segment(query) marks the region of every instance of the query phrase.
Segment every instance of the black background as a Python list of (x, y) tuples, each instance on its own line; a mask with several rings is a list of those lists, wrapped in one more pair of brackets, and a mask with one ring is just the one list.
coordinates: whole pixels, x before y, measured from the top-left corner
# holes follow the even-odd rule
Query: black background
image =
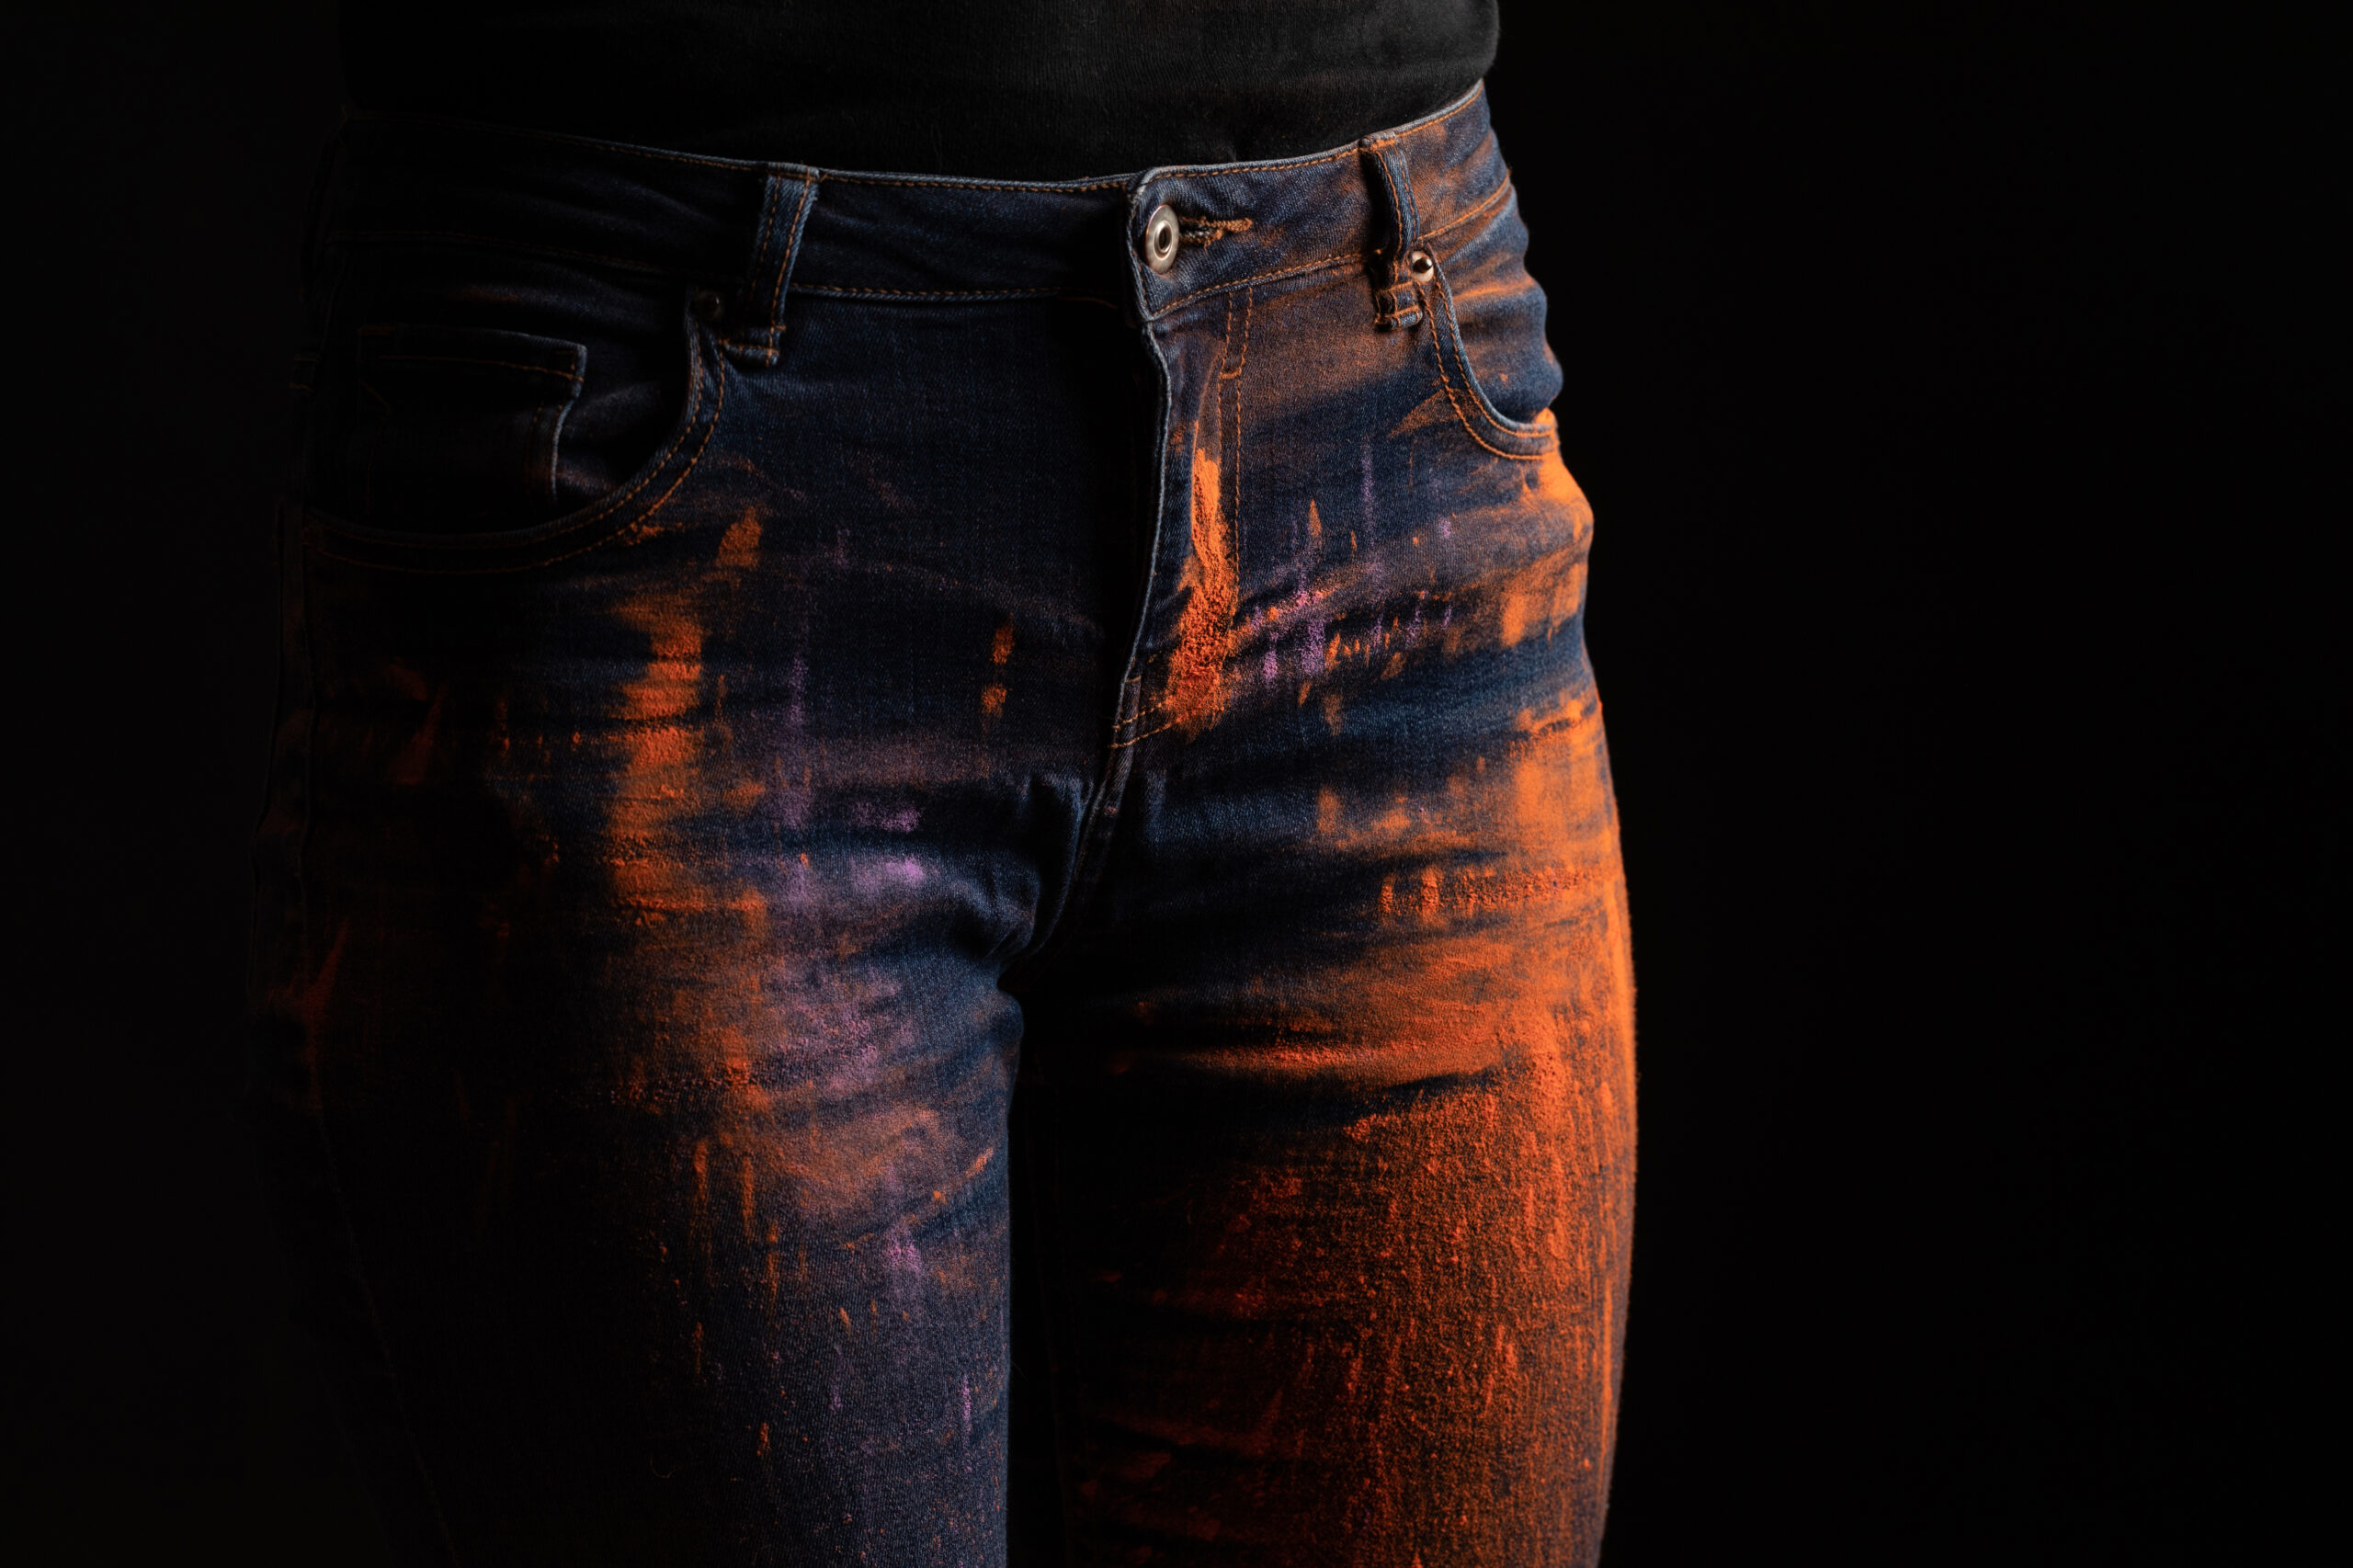
[[(2344, 619), (2326, 542), (2345, 528), (2345, 40), (2286, 11), (2177, 16), (2124, 6), (1519, 4), (1491, 82), (1564, 365), (1563, 444), (1600, 517), (1589, 631), (1608, 704), (1637, 924), (1643, 1137), (1633, 1316), (1608, 1562), (2275, 1562), (2326, 1481), (2296, 1418), (2325, 1416), (2313, 1348), (2331, 1233), (2310, 1218), (2343, 1031), (2317, 1004), (2343, 872), (2344, 704), (2329, 664)], [(341, 94), (326, 6), (253, 2), (8, 15), (11, 469), (15, 968), (9, 1000), (7, 1550), (17, 1562), (384, 1562), (290, 1329), (235, 1119), (247, 833), (257, 805), (273, 664), (270, 512), (301, 207)]]

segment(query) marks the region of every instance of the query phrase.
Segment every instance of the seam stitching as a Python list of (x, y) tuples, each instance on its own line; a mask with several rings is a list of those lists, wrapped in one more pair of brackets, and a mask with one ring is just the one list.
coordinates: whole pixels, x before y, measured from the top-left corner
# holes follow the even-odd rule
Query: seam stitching
[[(1464, 429), (1478, 445), (1497, 456), (1515, 460), (1540, 460), (1554, 449), (1556, 430), (1531, 436), (1495, 426), (1482, 406), (1479, 411), (1480, 419), (1503, 438), (1540, 442), (1540, 449), (1533, 451), (1513, 451), (1495, 446), (1483, 437), (1459, 398), (1446, 368), (1449, 353), (1448, 347), (1434, 345), (1438, 349), (1436, 358), (1441, 386)], [(1449, 294), (1448, 315), (1443, 326), (1445, 336), (1451, 340), (1456, 332)]]
[[(666, 489), (631, 521), (554, 556), (532, 554), (521, 563), (438, 567), (393, 563), (338, 552), (328, 546), (335, 534), (322, 528), (314, 546), (322, 555), (355, 565), (437, 575), (468, 575), (537, 569), (635, 535), (662, 508), (698, 465), (716, 430), (723, 406), (726, 378), (722, 360), (718, 369), (707, 370), (717, 383), (711, 408), (699, 437)], [(684, 453), (688, 437), (684, 433), (641, 480), (600, 507), (598, 513), (550, 538), (557, 540), (608, 521), (615, 512), (625, 510), (631, 499), (660, 480), (665, 471)], [(486, 551), (515, 547), (494, 544), (469, 545), (454, 540), (423, 545), (405, 543), (387, 545), (392, 551), (473, 549)], [(699, 376), (685, 424), (685, 433), (693, 431), (702, 397)]]
[(1478, 218), (1502, 199), (1512, 193), (1513, 186), (1507, 170), (1505, 179), (1472, 208), (1451, 219), (1438, 228), (1422, 232), (1420, 239), (1425, 245)]

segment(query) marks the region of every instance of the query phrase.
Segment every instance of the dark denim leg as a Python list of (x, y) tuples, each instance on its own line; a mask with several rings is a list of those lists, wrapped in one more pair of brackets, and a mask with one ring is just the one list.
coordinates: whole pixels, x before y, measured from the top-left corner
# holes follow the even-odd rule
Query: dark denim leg
[(1376, 327), (1363, 274), (1352, 268), (1209, 297), (1156, 324), (1172, 386), (1168, 538), (1147, 630), (1147, 677), (1111, 849), (1070, 944), (1029, 983), (1028, 1081), (1051, 1217), (1043, 1259), (1055, 1298), (1074, 1561), (1085, 1563), (1568, 1565), (1594, 1562), (1607, 1495), (1632, 1210), (1631, 970), (1608, 764), (1581, 629), (1590, 514), (1543, 432), (1492, 427), (1464, 407), (1438, 290), (1420, 326)]
[(290, 695), (266, 858), (281, 924), (266, 944), (275, 1112), (328, 1167), (310, 1183), (347, 1307), (339, 1324), (380, 1483), (403, 1539), (471, 1562), (992, 1562), (1002, 1559), (1009, 1249), (1005, 1129), (1021, 1025), (997, 975), (1056, 901), (1108, 738), (1117, 679), (1099, 600), (1133, 531), (1146, 357), (1108, 308), (1051, 298), (956, 309), (811, 296), (792, 305), (789, 359), (768, 367), (702, 333), (685, 429), (715, 407), (695, 462), (634, 530), (600, 549), (486, 571), (420, 545), (413, 570), (356, 560), (336, 530), (308, 526), (297, 544)]
[[(1027, 1437), (1016, 1506), (1054, 1509), (1078, 1562), (1589, 1564), (1607, 1490), (1631, 1178), (1631, 982), (1606, 760), (1581, 635), (1587, 516), (1541, 412), (1558, 383), (1502, 165), (1475, 95), (1421, 126), (1322, 158), (1047, 188), (773, 169), (426, 121), (358, 126), (358, 174), (331, 203), (313, 325), (317, 403), (290, 524), (288, 665), (263, 861), (259, 1096), (351, 1425), (405, 1557), (472, 1562), (995, 1562), (1005, 1556), (1008, 1432)], [(1016, 1229), (1046, 1333), (1007, 1352)], [(1140, 259), (1146, 213), (1168, 201), (1186, 240), (1165, 274)], [(1010, 1420), (1012, 1387), (1053, 1404)]]

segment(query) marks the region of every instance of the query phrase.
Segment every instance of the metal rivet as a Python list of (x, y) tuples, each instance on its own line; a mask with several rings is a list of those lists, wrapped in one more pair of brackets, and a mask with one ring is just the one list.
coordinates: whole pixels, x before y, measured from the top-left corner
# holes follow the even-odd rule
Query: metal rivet
[(1147, 220), (1144, 233), (1144, 253), (1147, 263), (1155, 273), (1166, 275), (1173, 267), (1181, 244), (1181, 233), (1177, 216), (1170, 206), (1165, 203), (1155, 208)]
[(721, 291), (706, 289), (698, 289), (692, 294), (691, 308), (694, 314), (704, 323), (715, 325), (723, 320), (726, 313), (726, 298)]
[(1427, 283), (1435, 276), (1436, 268), (1434, 259), (1427, 250), (1417, 248), (1409, 252), (1405, 259), (1409, 275), (1416, 282)]

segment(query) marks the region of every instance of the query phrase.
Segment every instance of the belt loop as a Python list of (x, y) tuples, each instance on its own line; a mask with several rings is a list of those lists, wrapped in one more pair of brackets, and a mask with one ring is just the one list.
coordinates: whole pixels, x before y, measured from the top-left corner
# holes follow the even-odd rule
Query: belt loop
[[(1365, 138), (1359, 144), (1360, 158), (1368, 165), (1370, 181), (1387, 211), (1384, 242), (1373, 251), (1375, 324), (1383, 329), (1412, 327), (1423, 318), (1417, 288), (1406, 278), (1406, 256), (1419, 243), (1419, 224), (1402, 138), (1391, 135)], [(1381, 230), (1381, 213), (1375, 212), (1375, 227)]]
[(756, 248), (742, 291), (733, 303), (726, 335), (731, 344), (756, 357), (763, 366), (775, 366), (780, 355), (789, 281), (818, 183), (816, 172), (802, 165), (769, 165)]

